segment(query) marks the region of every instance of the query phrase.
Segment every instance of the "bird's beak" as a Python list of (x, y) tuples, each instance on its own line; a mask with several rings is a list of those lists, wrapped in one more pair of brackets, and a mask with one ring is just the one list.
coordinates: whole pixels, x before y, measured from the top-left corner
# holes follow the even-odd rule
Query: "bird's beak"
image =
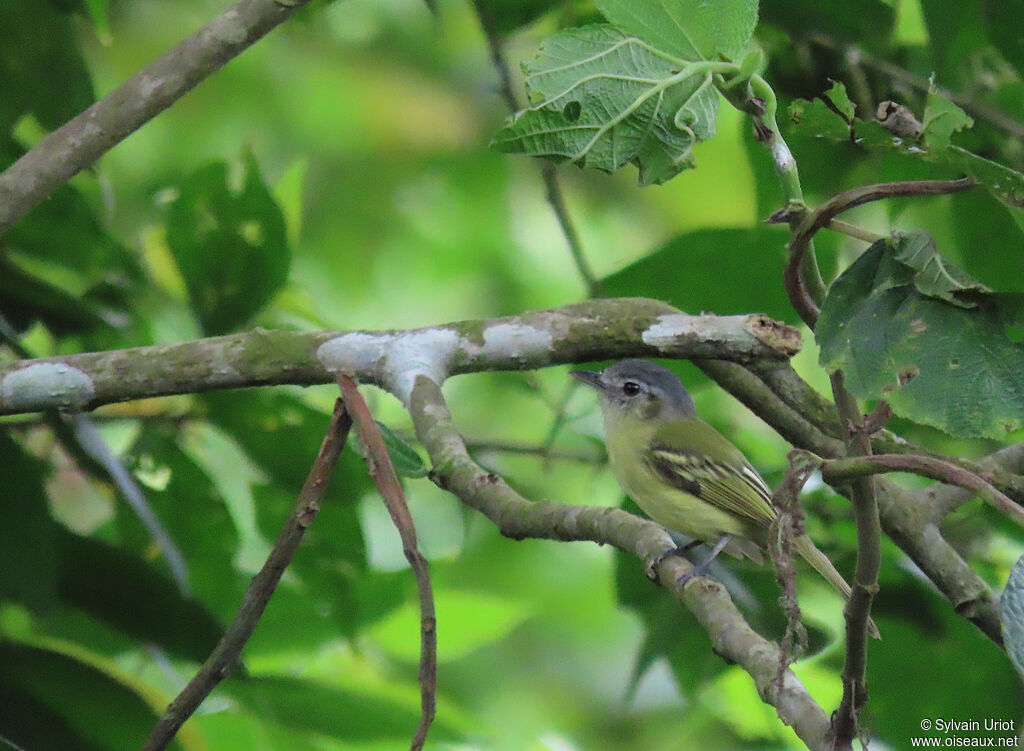
[(601, 378), (601, 371), (572, 370), (570, 375), (590, 386), (600, 391), (604, 388)]

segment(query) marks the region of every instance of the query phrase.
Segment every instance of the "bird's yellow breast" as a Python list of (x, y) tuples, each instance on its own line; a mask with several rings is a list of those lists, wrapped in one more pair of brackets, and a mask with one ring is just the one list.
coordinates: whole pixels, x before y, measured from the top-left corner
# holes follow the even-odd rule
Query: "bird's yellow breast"
[(664, 526), (700, 540), (717, 541), (724, 533), (748, 538), (751, 534), (750, 526), (737, 517), (671, 485), (651, 468), (644, 459), (656, 427), (631, 420), (629, 430), (619, 430), (614, 423), (618, 416), (608, 409), (605, 416), (606, 442), (610, 464), (618, 482), (623, 489), (647, 515)]

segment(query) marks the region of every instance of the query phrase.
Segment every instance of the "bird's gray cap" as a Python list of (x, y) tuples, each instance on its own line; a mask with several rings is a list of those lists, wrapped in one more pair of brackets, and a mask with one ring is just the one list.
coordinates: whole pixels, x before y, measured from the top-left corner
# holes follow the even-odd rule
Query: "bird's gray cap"
[[(696, 415), (696, 409), (691, 396), (674, 372), (662, 365), (641, 359), (631, 359), (619, 362), (601, 371), (571, 371), (571, 375), (596, 389), (607, 399), (619, 402), (628, 401), (646, 395), (648, 399), (656, 399), (669, 414), (688, 417)], [(631, 384), (641, 387), (637, 391)]]

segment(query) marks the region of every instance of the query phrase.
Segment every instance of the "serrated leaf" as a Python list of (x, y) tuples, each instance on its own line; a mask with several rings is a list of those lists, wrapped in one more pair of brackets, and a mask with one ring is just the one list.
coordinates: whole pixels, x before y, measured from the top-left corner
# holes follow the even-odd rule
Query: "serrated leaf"
[(1002, 632), (1006, 651), (1023, 679), (1024, 677), (1024, 556), (1021, 556), (1013, 567), (1000, 599)]
[(400, 476), (415, 478), (426, 477), (427, 470), (419, 454), (383, 422), (375, 421), (381, 432), (388, 453), (396, 473)]
[(692, 145), (713, 136), (718, 100), (709, 72), (687, 72), (687, 65), (612, 27), (603, 25), (568, 30), (546, 39), (535, 59), (526, 66), (526, 84), (533, 106), (514, 115), (495, 136), (492, 145), (500, 151), (527, 154), (612, 172), (630, 162), (639, 167), (641, 184), (661, 183), (693, 165)]
[(666, 52), (686, 60), (712, 60), (720, 57), (731, 60), (739, 56), (751, 38), (758, 19), (758, 0), (717, 0), (713, 3), (697, 0), (594, 0), (597, 7), (611, 23)]
[(897, 414), (955, 435), (1001, 438), (1024, 424), (1024, 347), (1020, 333), (1024, 317), (1024, 295), (973, 292), (975, 306), (969, 309), (922, 293), (916, 286), (913, 269), (896, 259), (889, 240), (873, 244), (830, 286), (814, 334), (821, 348), (820, 364), (829, 370), (844, 369), (848, 389), (861, 398), (887, 398)]
[(923, 121), (923, 139), (930, 149), (941, 150), (950, 146), (950, 139), (953, 133), (972, 127), (975, 122), (960, 107), (940, 94), (933, 81), (929, 87)]
[(944, 259), (939, 254), (933, 238), (925, 232), (917, 232), (910, 234), (896, 235), (891, 243), (894, 258), (914, 270), (913, 282), (918, 291), (927, 296), (939, 298), (959, 307), (970, 308), (976, 307), (977, 303), (971, 298), (958, 296), (965, 293), (991, 293), (990, 289)]
[(855, 106), (849, 97), (844, 84), (838, 81), (832, 80), (832, 86), (823, 96), (827, 98), (835, 107), (839, 114), (852, 121), (855, 115)]
[(791, 122), (817, 137), (826, 138), (837, 141), (850, 140), (850, 130), (849, 123), (828, 107), (822, 99), (809, 100), (797, 99), (790, 104), (788, 111)]

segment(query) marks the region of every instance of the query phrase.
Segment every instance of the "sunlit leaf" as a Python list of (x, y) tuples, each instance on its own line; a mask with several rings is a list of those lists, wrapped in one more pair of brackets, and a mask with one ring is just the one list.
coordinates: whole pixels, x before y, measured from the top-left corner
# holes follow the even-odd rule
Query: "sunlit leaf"
[(758, 0), (717, 0), (713, 3), (697, 0), (594, 0), (600, 11), (612, 24), (666, 52), (686, 60), (707, 60), (719, 58), (734, 59), (738, 57), (751, 38), (758, 19)]
[(641, 184), (661, 183), (694, 165), (693, 145), (713, 136), (719, 98), (708, 73), (690, 70), (685, 63), (609, 26), (593, 26), (561, 32), (545, 40), (536, 58), (526, 66), (526, 82), (532, 105), (509, 120), (495, 137), (492, 145), (500, 151), (520, 153), (611, 171), (633, 162), (639, 169)]

